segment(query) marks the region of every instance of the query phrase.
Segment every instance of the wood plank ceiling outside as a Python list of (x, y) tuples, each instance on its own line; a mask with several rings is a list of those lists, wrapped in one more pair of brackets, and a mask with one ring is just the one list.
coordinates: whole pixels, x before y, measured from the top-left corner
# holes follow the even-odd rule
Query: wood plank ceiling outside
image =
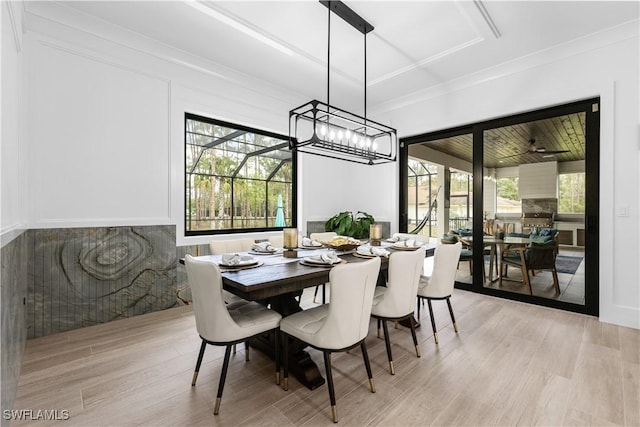
[[(566, 162), (585, 159), (585, 113), (575, 113), (542, 120), (486, 130), (484, 136), (484, 167), (491, 168), (499, 168), (531, 163), (550, 161)], [(472, 163), (472, 134), (467, 134), (423, 143), (428, 147)], [(529, 143), (530, 139), (535, 139), (535, 146), (539, 149), (543, 148), (549, 151), (569, 150), (568, 152), (556, 154), (534, 153), (529, 151)]]

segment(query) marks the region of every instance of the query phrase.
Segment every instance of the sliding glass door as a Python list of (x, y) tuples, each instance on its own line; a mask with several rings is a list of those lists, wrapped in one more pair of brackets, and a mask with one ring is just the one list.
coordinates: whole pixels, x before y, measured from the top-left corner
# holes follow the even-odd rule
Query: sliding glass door
[[(472, 163), (473, 139), (470, 131), (453, 134), (436, 134), (419, 144), (411, 145), (406, 167), (407, 177), (406, 227), (407, 231), (428, 236), (443, 244), (454, 243), (463, 238), (467, 238), (473, 222), (473, 182)], [(457, 275), (457, 281), (469, 287), (472, 283), (473, 260), (471, 246), (464, 240), (465, 248)], [(419, 206), (424, 206), (420, 211)]]
[[(401, 139), (401, 178), (400, 231), (411, 231), (421, 220), (417, 206), (429, 204), (428, 195), (436, 208), (431, 211), (428, 233), (444, 244), (462, 240), (465, 250), (458, 269), (457, 287), (523, 301), (597, 315), (598, 305), (599, 99), (591, 99), (578, 102), (414, 137)], [(428, 176), (432, 187), (428, 192), (418, 190), (418, 164), (423, 177)], [(436, 181), (438, 192), (432, 190)]]

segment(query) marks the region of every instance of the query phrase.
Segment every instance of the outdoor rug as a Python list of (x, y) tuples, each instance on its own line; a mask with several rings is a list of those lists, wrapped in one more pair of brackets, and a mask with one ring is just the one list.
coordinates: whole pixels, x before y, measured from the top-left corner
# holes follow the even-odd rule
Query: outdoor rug
[[(577, 257), (557, 255), (556, 260), (556, 270), (558, 273), (575, 274), (576, 271), (583, 259), (583, 257)], [(489, 263), (489, 256), (485, 254), (485, 262)]]
[(556, 269), (558, 273), (576, 274), (575, 273), (583, 259), (582, 257), (575, 257), (558, 255), (556, 258)]

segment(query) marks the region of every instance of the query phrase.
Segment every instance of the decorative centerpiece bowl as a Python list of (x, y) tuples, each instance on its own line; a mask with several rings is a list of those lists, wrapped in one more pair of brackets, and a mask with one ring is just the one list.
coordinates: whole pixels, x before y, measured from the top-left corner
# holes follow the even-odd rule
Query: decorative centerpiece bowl
[(363, 244), (360, 240), (345, 236), (338, 236), (329, 241), (324, 242), (320, 242), (324, 244), (324, 245), (335, 250), (340, 251), (349, 251), (354, 249)]

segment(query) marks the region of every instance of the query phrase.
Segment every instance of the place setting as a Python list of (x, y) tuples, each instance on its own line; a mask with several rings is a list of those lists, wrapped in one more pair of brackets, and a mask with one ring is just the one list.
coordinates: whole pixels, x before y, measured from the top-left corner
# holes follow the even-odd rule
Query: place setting
[(316, 255), (304, 257), (300, 262), (301, 266), (302, 265), (313, 267), (321, 267), (330, 268), (336, 265), (346, 263), (346, 261), (338, 257), (335, 251), (327, 251)]
[(422, 246), (421, 242), (415, 239), (407, 239), (405, 240), (399, 240), (394, 243), (389, 247), (395, 250), (400, 250), (411, 251), (416, 250)]
[(254, 243), (251, 247), (250, 251), (247, 252), (252, 255), (273, 255), (280, 254), (283, 252), (283, 248), (278, 248), (274, 246), (268, 241), (263, 241), (265, 242)]
[(225, 270), (230, 271), (253, 268), (258, 267), (264, 264), (264, 262), (257, 259), (250, 255), (243, 255), (236, 253), (229, 253), (227, 254), (222, 254), (220, 261), (219, 260), (218, 264), (220, 268)]
[(323, 245), (321, 242), (311, 239), (307, 237), (303, 237), (301, 240), (301, 246), (299, 246), (303, 249), (319, 249), (323, 247)]
[(353, 254), (354, 256), (362, 258), (368, 258), (381, 257), (388, 258), (391, 253), (386, 248), (379, 246), (363, 245), (359, 246)]

